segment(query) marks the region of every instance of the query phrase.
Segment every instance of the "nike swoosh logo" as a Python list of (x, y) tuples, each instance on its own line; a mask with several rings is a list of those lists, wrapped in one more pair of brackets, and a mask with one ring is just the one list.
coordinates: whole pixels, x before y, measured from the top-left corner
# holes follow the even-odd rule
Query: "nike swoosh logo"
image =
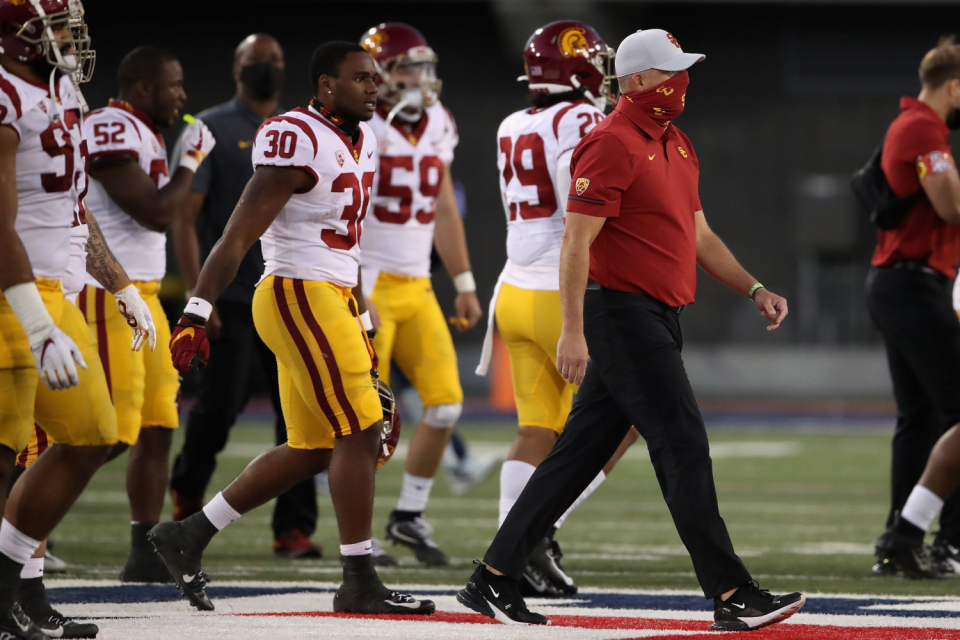
[(368, 153), (368, 159), (372, 158), (373, 152), (371, 151), (369, 152)]
[(490, 590), (493, 595), (498, 598), (500, 594), (496, 592), (493, 588), (494, 587), (490, 587)]
[(420, 601), (415, 601), (411, 603), (398, 602), (394, 602), (389, 600), (385, 600), (385, 602), (391, 605), (405, 607), (411, 609), (416, 609), (420, 607)]
[(649, 156), (648, 155), (648, 160), (652, 160), (651, 161), (655, 158), (656, 154), (654, 154)]
[(188, 583), (193, 581), (196, 576), (195, 574), (191, 575), (187, 574), (182, 575), (184, 581)]
[(745, 609), (745, 605), (743, 605), (735, 603), (729, 603), (732, 605), (741, 609), (741, 610)]
[(237, 146), (241, 149), (245, 149), (250, 147), (253, 145), (253, 141), (239, 141)]

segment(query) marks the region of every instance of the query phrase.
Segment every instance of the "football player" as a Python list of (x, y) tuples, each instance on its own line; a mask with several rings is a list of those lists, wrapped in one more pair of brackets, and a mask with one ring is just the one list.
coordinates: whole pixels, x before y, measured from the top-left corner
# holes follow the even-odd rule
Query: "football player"
[(78, 201), (77, 171), (82, 171), (79, 82), (89, 80), (94, 56), (83, 20), (83, 8), (79, 0), (1, 0), (0, 5), (0, 255), (0, 405), (0, 476), (6, 484), (13, 471), (16, 454), (25, 448), (37, 422), (53, 444), (21, 477), (5, 500), (4, 518), (0, 530), (0, 635), (13, 638), (46, 638), (15, 604), (23, 567), (76, 499), (116, 441), (116, 420), (103, 371), (81, 312), (65, 299), (61, 285), (69, 261), (71, 221)]
[(255, 136), (253, 158), (255, 170), (221, 238), (204, 263), (194, 292), (174, 333), (171, 345), (175, 367), (186, 371), (195, 359), (202, 367), (210, 353), (204, 326), (218, 297), (234, 278), (239, 265), (253, 243), (260, 239), (265, 263), (264, 275), (253, 298), (253, 316), (258, 333), (277, 358), (280, 393), (289, 440), (258, 457), (201, 511), (180, 522), (161, 523), (150, 532), (151, 539), (185, 595), (199, 609), (212, 610), (200, 564), (202, 552), (214, 535), (238, 517), (300, 482), (329, 468), (330, 491), (339, 524), (344, 579), (333, 600), (334, 611), (355, 613), (430, 614), (435, 604), (392, 591), (381, 583), (371, 559), (371, 528), (375, 474), (386, 412), (371, 374), (378, 363), (359, 316), (366, 314), (359, 282), (360, 238), (378, 162), (376, 137), (366, 122), (375, 114), (377, 91), (375, 62), (359, 44), (345, 42), (327, 42), (314, 52), (310, 69), (314, 97), (308, 109), (299, 108), (266, 121)]
[[(166, 264), (166, 231), (188, 195), (196, 169), (214, 145), (214, 138), (200, 120), (188, 125), (178, 169), (170, 177), (161, 130), (175, 123), (185, 98), (181, 65), (173, 55), (153, 47), (140, 47), (127, 54), (120, 63), (118, 99), (111, 100), (108, 107), (91, 112), (84, 120), (83, 133), (89, 154), (90, 183), (86, 203), (101, 225), (103, 234), (151, 310), (160, 344), (169, 342), (169, 325), (158, 296)], [(77, 301), (93, 331), (117, 415), (119, 441), (111, 455), (116, 456), (130, 448), (126, 482), (131, 511), (131, 549), (119, 578), (125, 582), (168, 582), (172, 579), (148, 542), (145, 535), (160, 519), (168, 477), (168, 460), (173, 431), (179, 426), (178, 406), (179, 375), (172, 365), (168, 349), (130, 351), (131, 329), (121, 316), (104, 309), (105, 289), (92, 275)]]
[[(486, 375), (492, 348), (493, 327), (495, 322), (509, 352), (519, 425), (517, 436), (501, 469), (499, 523), (504, 520), (537, 467), (549, 453), (564, 427), (576, 388), (563, 379), (555, 368), (557, 345), (562, 325), (559, 289), (559, 260), (572, 153), (581, 138), (603, 119), (610, 92), (613, 52), (592, 27), (578, 21), (557, 21), (538, 29), (528, 40), (523, 55), (527, 75), (519, 79), (528, 81), (533, 106), (508, 116), (500, 125), (497, 138), (501, 193), (508, 225), (507, 261), (492, 299), (489, 325), (478, 375)], [(522, 582), (531, 595), (558, 596), (575, 594), (577, 586), (558, 563), (562, 555), (553, 535), (572, 510), (598, 487), (619, 458), (640, 435), (632, 428), (615, 456), (533, 552)]]
[(399, 501), (386, 526), (386, 538), (412, 549), (418, 560), (428, 565), (447, 565), (448, 559), (430, 537), (431, 529), (422, 516), (452, 431), (461, 413), (463, 397), (452, 338), (431, 283), (431, 253), (435, 245), (457, 288), (455, 324), (460, 332), (473, 327), (482, 315), (470, 266), (462, 220), (457, 207), (450, 168), (459, 137), (452, 117), (439, 101), (440, 82), (434, 71), (438, 58), (419, 31), (407, 24), (389, 23), (370, 28), (361, 38), (361, 45), (374, 57), (380, 69), (378, 109), (370, 123), (378, 139), (380, 163), (371, 194), (371, 209), (363, 240), (362, 265), (364, 287), (377, 330), (373, 343), (382, 361), (381, 377), (389, 383), (390, 364), (393, 359), (418, 392), (424, 408), (422, 419), (411, 440)]

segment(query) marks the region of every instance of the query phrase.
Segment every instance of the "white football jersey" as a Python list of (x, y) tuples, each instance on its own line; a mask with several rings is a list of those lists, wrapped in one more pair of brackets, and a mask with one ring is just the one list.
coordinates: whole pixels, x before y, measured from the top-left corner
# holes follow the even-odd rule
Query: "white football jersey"
[[(508, 116), (501, 124), (498, 131), (498, 166), (500, 173), (500, 186), (508, 227), (507, 251), (508, 259), (502, 275), (503, 281), (520, 288), (540, 290), (558, 290), (560, 248), (564, 226), (563, 218), (569, 180), (569, 158), (572, 151), (587, 132), (603, 119), (603, 113), (591, 104), (562, 102), (545, 109), (527, 109)], [(558, 181), (562, 172), (566, 177)]]
[(47, 85), (32, 84), (0, 67), (0, 124), (12, 127), (20, 137), (16, 157), (16, 180), (18, 207), (15, 229), (27, 252), (34, 276), (60, 280), (66, 272), (69, 256), (70, 231), (78, 195), (77, 185), (84, 168), (84, 161), (81, 150), (80, 109), (72, 84), (67, 77), (61, 77), (56, 89), (56, 96), (51, 98)]
[(434, 233), (434, 219), (436, 203), (445, 169), (453, 161), (458, 135), (453, 118), (441, 103), (425, 108), (420, 121), (409, 131), (399, 117), (394, 118), (390, 127), (386, 126), (385, 112), (380, 108), (370, 123), (377, 137), (380, 161), (374, 183), (371, 208), (362, 243), (362, 262), (365, 286), (372, 288), (378, 272), (383, 272), (414, 277), (429, 277)]
[[(150, 176), (158, 188), (163, 188), (170, 180), (163, 138), (147, 117), (125, 103), (111, 100), (110, 106), (92, 112), (84, 118), (83, 133), (88, 150), (90, 162), (96, 162), (98, 158), (117, 156), (134, 158), (145, 173)], [(102, 185), (95, 179), (91, 179), (86, 200), (87, 206), (94, 215), (108, 245), (131, 279), (141, 281), (159, 281), (166, 273), (166, 234), (146, 228), (125, 212), (111, 199)], [(96, 286), (101, 286), (89, 275), (86, 283)]]
[(261, 238), (261, 246), (265, 263), (264, 276), (273, 275), (306, 280), (323, 281), (346, 287), (356, 287), (360, 260), (360, 240), (377, 166), (377, 139), (368, 124), (361, 122), (356, 144), (311, 106), (307, 109), (298, 108), (265, 121), (254, 138), (253, 169), (262, 166), (294, 167), (305, 170), (315, 181), (310, 188), (291, 197)]

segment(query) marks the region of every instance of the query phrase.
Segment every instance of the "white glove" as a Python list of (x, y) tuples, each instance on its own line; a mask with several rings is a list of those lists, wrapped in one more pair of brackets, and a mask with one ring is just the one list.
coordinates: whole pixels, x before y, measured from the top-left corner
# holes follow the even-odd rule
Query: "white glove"
[(183, 132), (181, 140), (181, 153), (179, 165), (195, 172), (206, 157), (213, 149), (216, 142), (214, 137), (206, 125), (200, 120), (196, 120), (186, 126)]
[(133, 331), (131, 351), (139, 351), (149, 339), (150, 352), (155, 350), (157, 334), (151, 312), (139, 293), (138, 289), (132, 284), (114, 294), (120, 312)]
[(55, 325), (34, 282), (28, 282), (11, 286), (3, 291), (4, 296), (17, 317), (27, 335), (35, 363), (46, 386), (52, 390), (65, 389), (79, 385), (79, 378), (75, 363), (86, 369), (86, 364), (79, 349), (73, 340)]
[(74, 361), (82, 368), (88, 369), (79, 349), (74, 341), (60, 329), (54, 325), (46, 336), (35, 343), (31, 341), (31, 349), (35, 359), (36, 366), (40, 370), (41, 378), (48, 388), (52, 390), (66, 389), (79, 385), (79, 376)]

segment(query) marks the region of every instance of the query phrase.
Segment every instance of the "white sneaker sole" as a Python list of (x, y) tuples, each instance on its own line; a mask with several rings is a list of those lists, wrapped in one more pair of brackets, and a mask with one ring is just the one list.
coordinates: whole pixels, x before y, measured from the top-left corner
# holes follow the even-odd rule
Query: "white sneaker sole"
[(805, 595), (802, 595), (800, 600), (767, 615), (753, 618), (739, 618), (749, 626), (750, 630), (756, 630), (782, 621), (788, 618), (797, 612), (805, 603)]

